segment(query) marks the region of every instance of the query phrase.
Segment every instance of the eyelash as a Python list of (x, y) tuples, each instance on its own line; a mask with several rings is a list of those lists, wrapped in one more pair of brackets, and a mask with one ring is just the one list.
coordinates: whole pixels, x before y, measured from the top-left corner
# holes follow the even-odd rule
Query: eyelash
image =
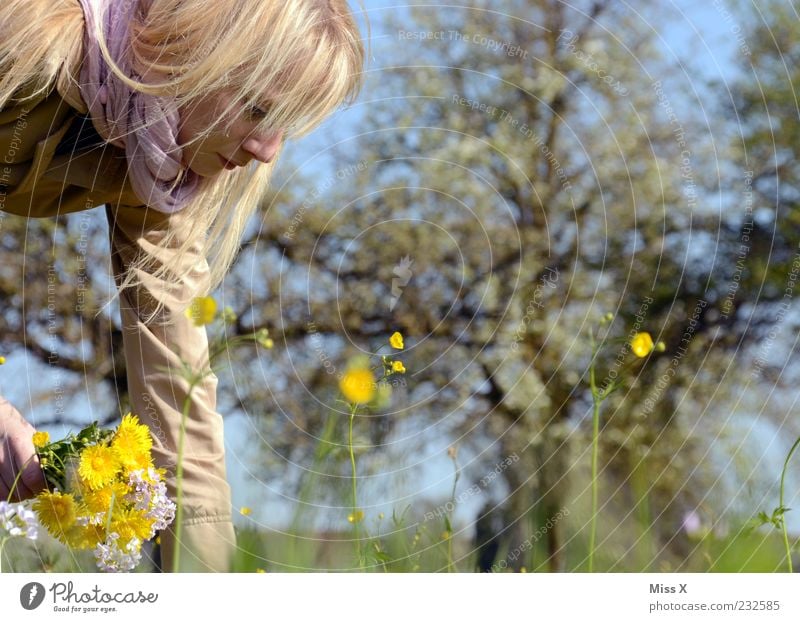
[(248, 116), (252, 119), (258, 118), (261, 119), (265, 118), (267, 116), (268, 112), (262, 108), (257, 106), (250, 106), (247, 110)]

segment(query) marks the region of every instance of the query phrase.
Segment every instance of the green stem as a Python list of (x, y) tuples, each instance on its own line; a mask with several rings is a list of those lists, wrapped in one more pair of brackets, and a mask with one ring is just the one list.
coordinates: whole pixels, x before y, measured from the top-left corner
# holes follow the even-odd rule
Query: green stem
[(27, 465), (34, 457), (30, 457), (25, 463), (22, 467), (18, 469), (18, 471), (8, 495), (6, 501), (10, 503), (12, 495), (13, 495), (19, 481), (21, 477), (22, 473), (27, 466)]
[(600, 402), (595, 390), (595, 383), (594, 366), (593, 362), (590, 371), (590, 380), (592, 388), (593, 402), (593, 423), (592, 446), (592, 507), (590, 531), (589, 554), (589, 572), (593, 572), (593, 561), (595, 546), (598, 499), (598, 488), (597, 471), (599, 440)]
[(354, 403), (351, 408), (349, 424), (348, 444), (352, 471), (352, 511), (353, 521), (355, 528), (356, 550), (359, 566), (363, 571), (364, 566), (361, 554), (361, 549), (358, 512), (357, 507), (357, 475), (353, 443), (353, 428), (354, 418), (357, 407)]
[[(794, 452), (800, 444), (800, 438), (799, 436), (791, 448), (785, 460), (782, 471), (780, 483), (779, 504), (780, 507), (783, 511), (784, 505), (784, 487), (786, 471), (790, 460)], [(790, 574), (793, 572), (793, 566), (791, 556), (791, 547), (789, 541), (784, 512), (781, 515), (781, 521), (784, 543), (786, 549), (787, 561)]]
[(173, 556), (173, 573), (179, 572), (180, 553), (183, 511), (182, 498), (182, 489), (183, 467), (182, 461), (184, 449), (186, 420), (191, 402), (191, 395), (195, 385), (195, 382), (190, 382), (188, 391), (183, 404), (180, 430), (179, 437), (177, 462), (176, 469), (176, 505), (175, 528), (175, 542)]
[(311, 495), (314, 483), (317, 479), (323, 458), (329, 453), (336, 429), (336, 417), (328, 416), (321, 436), (315, 450), (314, 457), (310, 470), (303, 475), (303, 482), (300, 489), (297, 506), (292, 517), (290, 532), (289, 548), (287, 558), (293, 560), (297, 559), (297, 544), (302, 515)]
[(595, 374), (595, 361), (598, 350), (593, 332), (590, 328), (590, 338), (592, 353), (592, 357), (589, 368), (590, 382), (593, 404), (592, 460), (591, 468), (592, 472), (591, 486), (592, 490), (592, 506), (590, 526), (590, 535), (588, 561), (588, 571), (593, 573), (598, 500), (598, 485), (597, 470), (599, 442), (599, 430), (600, 408), (602, 397), (597, 390)]
[(451, 493), (451, 508), (454, 509), (447, 513), (448, 519), (446, 526), (448, 533), (448, 545), (447, 549), (448, 561), (448, 572), (456, 572), (453, 562), (452, 555), (452, 522), (451, 517), (455, 507), (455, 494), (458, 481), (460, 477), (460, 470), (456, 455), (453, 458), (455, 472), (453, 485)]
[(0, 538), (0, 574), (2, 574), (2, 567), (3, 551), (7, 538)]

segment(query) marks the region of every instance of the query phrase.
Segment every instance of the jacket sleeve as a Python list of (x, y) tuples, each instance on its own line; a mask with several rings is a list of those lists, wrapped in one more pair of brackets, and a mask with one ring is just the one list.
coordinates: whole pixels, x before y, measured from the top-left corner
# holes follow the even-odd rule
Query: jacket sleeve
[[(133, 258), (140, 253), (155, 255), (160, 263), (175, 264), (175, 249), (158, 247), (165, 232), (183, 218), (180, 212), (169, 216), (143, 206), (130, 187), (124, 153), (110, 144), (77, 153), (56, 154), (56, 149), (79, 112), (67, 105), (64, 93), (53, 91), (30, 102), (0, 109), (0, 210), (26, 217), (48, 217), (105, 205), (109, 229), (112, 270), (118, 287)], [(131, 409), (150, 428), (154, 441), (155, 464), (168, 470), (167, 484), (170, 495), (176, 497), (176, 463), (183, 405), (189, 385), (178, 373), (182, 359), (193, 365), (206, 365), (209, 345), (204, 327), (197, 327), (178, 311), (193, 297), (208, 274), (208, 264), (197, 248), (183, 258), (193, 267), (188, 277), (177, 285), (169, 285), (147, 274), (139, 275), (142, 285), (120, 292), (120, 312)], [(182, 569), (201, 571), (228, 571), (235, 540), (231, 517), (230, 490), (226, 480), (222, 418), (216, 411), (217, 378), (212, 374), (194, 388), (186, 422), (183, 481), (184, 521), (182, 528)], [(164, 299), (165, 311), (176, 320), (168, 325), (146, 324), (141, 320), (155, 299)], [(173, 529), (161, 533), (162, 567), (169, 571), (176, 544)]]
[[(198, 327), (179, 311), (195, 294), (208, 276), (208, 264), (196, 248), (184, 258), (193, 267), (188, 276), (175, 287), (146, 274), (139, 275), (143, 285), (120, 292), (120, 308), (129, 393), (132, 409), (151, 429), (154, 440), (154, 457), (158, 465), (168, 470), (167, 484), (171, 497), (176, 497), (176, 465), (183, 404), (188, 392), (188, 383), (179, 373), (182, 361), (191, 365), (193, 369), (205, 369), (208, 363), (208, 341), (205, 327)], [(185, 424), (183, 475), (184, 518), (182, 532), (181, 570), (228, 572), (235, 544), (231, 515), (230, 489), (226, 479), (222, 416), (216, 412), (217, 377), (212, 373), (194, 388)], [(163, 249), (157, 246), (167, 227), (176, 226), (182, 212), (166, 215), (145, 207), (107, 206), (113, 270), (118, 286), (131, 260), (140, 252), (155, 254), (160, 262), (171, 262), (175, 268), (172, 248)], [(167, 325), (143, 322), (143, 311), (151, 308), (157, 298), (164, 300), (165, 312), (175, 321)], [(174, 533), (172, 529), (161, 533), (162, 568), (170, 570), (176, 545)]]

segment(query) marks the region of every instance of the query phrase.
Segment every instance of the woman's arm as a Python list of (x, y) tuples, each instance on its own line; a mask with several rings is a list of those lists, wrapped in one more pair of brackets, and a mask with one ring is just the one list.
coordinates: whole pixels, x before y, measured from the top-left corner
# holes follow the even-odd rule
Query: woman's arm
[[(120, 292), (120, 306), (129, 394), (133, 411), (150, 427), (154, 440), (154, 457), (158, 465), (168, 469), (167, 484), (171, 497), (176, 495), (175, 470), (183, 403), (188, 391), (188, 382), (180, 376), (181, 359), (197, 369), (204, 369), (208, 362), (208, 342), (205, 327), (198, 327), (180, 312), (208, 277), (208, 263), (195, 249), (183, 259), (194, 268), (178, 286), (168, 286), (148, 275), (140, 275), (144, 285)], [(230, 558), (235, 548), (235, 540), (231, 517), (230, 489), (226, 479), (222, 416), (216, 412), (217, 377), (211, 373), (194, 388), (187, 419), (183, 466), (184, 523), (182, 529), (181, 571), (230, 571)], [(131, 260), (139, 252), (156, 254), (161, 262), (167, 262), (177, 269), (171, 249), (161, 249), (156, 246), (167, 226), (179, 226), (182, 212), (168, 215), (143, 207), (107, 206), (113, 270), (118, 285)], [(156, 298), (164, 299), (165, 312), (176, 321), (169, 325), (145, 324), (142, 320), (145, 311), (153, 306)], [(163, 569), (170, 570), (175, 544), (173, 531), (161, 535)], [(159, 367), (168, 367), (173, 371), (161, 371)]]

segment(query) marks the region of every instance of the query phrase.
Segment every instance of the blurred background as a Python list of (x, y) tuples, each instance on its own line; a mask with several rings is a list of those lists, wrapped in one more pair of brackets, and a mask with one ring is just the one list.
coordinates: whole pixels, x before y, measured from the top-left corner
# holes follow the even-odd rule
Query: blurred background
[[(370, 0), (357, 18), (372, 28), (365, 86), (358, 101), (303, 140), (286, 146), (268, 199), (247, 234), (235, 269), (214, 298), (238, 314), (236, 326), (208, 326), (213, 338), (268, 327), (274, 348), (239, 347), (226, 355), (218, 386), (239, 539), (238, 571), (586, 571), (592, 511), (592, 400), (590, 365), (597, 385), (619, 384), (600, 410), (596, 571), (784, 571), (787, 546), (780, 529), (780, 483), (785, 462), (783, 509), (796, 507), (800, 490), (798, 458), (786, 462), (798, 436), (797, 304), (793, 295), (800, 267), (799, 109), (795, 87), (800, 59), (800, 17), (790, 0), (688, 1), (539, 0), (477, 1), (442, 7)], [(0, 391), (36, 425), (57, 438), (95, 419), (111, 426), (127, 409), (126, 380), (117, 308), (95, 317), (112, 287), (103, 207), (57, 219), (31, 220), (0, 214), (0, 351), (8, 360), (0, 370)], [(359, 515), (353, 512), (348, 408), (341, 401), (338, 379), (356, 355), (379, 357), (394, 352), (407, 368), (380, 401), (353, 417)], [(626, 344), (640, 330), (665, 347), (640, 360)], [(38, 543), (37, 565), (58, 569), (76, 561)], [(800, 512), (785, 512), (789, 544), (800, 538)], [(392, 351), (388, 339), (399, 330), (406, 348)], [(593, 356), (592, 339), (607, 334), (607, 345)], [(610, 312), (614, 319), (601, 330), (597, 322)]]

